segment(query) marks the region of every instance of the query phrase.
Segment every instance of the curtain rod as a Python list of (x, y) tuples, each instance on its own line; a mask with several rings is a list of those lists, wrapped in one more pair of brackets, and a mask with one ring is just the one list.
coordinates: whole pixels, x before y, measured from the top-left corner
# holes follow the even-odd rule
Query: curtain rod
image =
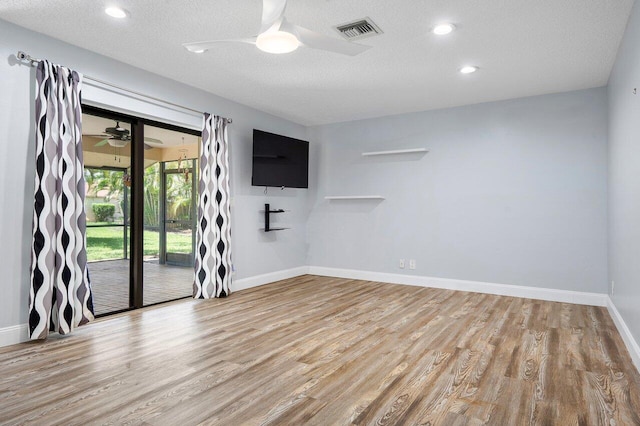
[[(203, 112), (195, 109), (178, 104), (169, 101), (132, 90), (86, 75), (83, 75), (85, 79), (120, 90), (134, 94), (142, 97), (160, 102), (169, 105), (199, 114), (203, 114)], [(40, 60), (29, 55), (22, 51), (18, 51), (16, 56), (19, 60), (29, 62), (31, 66), (35, 66)], [(234, 121), (230, 118), (223, 118), (230, 124)]]

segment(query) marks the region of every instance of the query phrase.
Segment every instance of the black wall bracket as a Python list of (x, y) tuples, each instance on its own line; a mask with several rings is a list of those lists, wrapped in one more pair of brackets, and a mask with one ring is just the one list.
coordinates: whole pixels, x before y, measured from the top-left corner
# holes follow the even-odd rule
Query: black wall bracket
[(271, 228), (270, 225), (270, 215), (272, 214), (283, 213), (286, 211), (282, 209), (271, 210), (270, 208), (270, 204), (265, 204), (264, 215), (264, 220), (265, 224), (264, 231), (267, 232), (289, 229), (290, 228)]

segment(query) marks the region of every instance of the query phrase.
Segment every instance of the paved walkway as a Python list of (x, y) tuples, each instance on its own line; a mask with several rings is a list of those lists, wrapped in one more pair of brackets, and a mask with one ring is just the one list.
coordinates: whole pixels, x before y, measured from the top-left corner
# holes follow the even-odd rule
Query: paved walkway
[[(129, 308), (129, 260), (122, 259), (93, 262), (88, 263), (91, 284), (93, 292), (95, 314), (98, 315)], [(143, 269), (144, 284), (143, 297), (144, 305), (152, 304), (176, 299), (192, 295), (193, 277), (193, 268), (161, 265), (154, 261), (145, 261)]]

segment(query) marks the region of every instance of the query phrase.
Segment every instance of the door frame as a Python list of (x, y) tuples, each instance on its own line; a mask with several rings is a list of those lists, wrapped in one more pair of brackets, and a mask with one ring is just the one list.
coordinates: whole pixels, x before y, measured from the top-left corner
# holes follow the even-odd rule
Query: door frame
[[(168, 221), (167, 202), (167, 175), (181, 174), (182, 172), (176, 169), (166, 169), (166, 161), (160, 164), (160, 207), (159, 211), (160, 221), (159, 263), (164, 264), (174, 264), (168, 261), (169, 248), (167, 242), (167, 225)], [(198, 163), (198, 159), (190, 159), (188, 167), (189, 173), (191, 177), (191, 198), (189, 207), (191, 220), (190, 226), (192, 237), (191, 258), (190, 262), (195, 261), (195, 241), (197, 221), (197, 175), (196, 171)], [(176, 266), (187, 266), (183, 264), (176, 264)]]
[(144, 127), (147, 125), (202, 137), (202, 132), (166, 123), (89, 105), (82, 103), (82, 112), (91, 115), (118, 121), (126, 122), (131, 124), (131, 188), (130, 194), (131, 200), (129, 263), (130, 278), (129, 283), (129, 308), (100, 315), (98, 317), (114, 314), (143, 307), (143, 291), (144, 279), (143, 275), (144, 255), (143, 240), (144, 228)]

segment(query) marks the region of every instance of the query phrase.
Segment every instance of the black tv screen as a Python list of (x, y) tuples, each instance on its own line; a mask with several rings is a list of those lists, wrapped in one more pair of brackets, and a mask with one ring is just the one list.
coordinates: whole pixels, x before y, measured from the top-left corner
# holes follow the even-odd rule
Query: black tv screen
[(308, 162), (309, 142), (254, 129), (253, 138), (253, 152), (252, 185), (257, 186), (285, 187), (296, 188), (308, 188)]

